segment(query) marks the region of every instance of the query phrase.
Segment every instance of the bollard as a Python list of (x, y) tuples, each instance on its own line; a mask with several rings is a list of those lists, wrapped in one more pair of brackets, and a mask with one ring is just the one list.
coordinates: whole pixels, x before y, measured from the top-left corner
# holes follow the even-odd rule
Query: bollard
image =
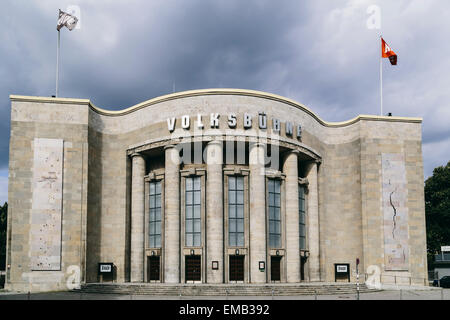
[(30, 291), (28, 291), (27, 295), (27, 299), (30, 300), (31, 300), (31, 298)]
[(356, 287), (357, 291), (357, 300), (360, 300), (360, 294), (359, 279), (359, 273), (358, 271), (356, 276), (357, 278), (357, 289)]
[(228, 300), (228, 289), (226, 289), (226, 300)]
[(274, 290), (273, 287), (271, 292), (272, 294), (272, 300), (274, 300)]
[(317, 290), (314, 290), (315, 301), (316, 299), (317, 301)]

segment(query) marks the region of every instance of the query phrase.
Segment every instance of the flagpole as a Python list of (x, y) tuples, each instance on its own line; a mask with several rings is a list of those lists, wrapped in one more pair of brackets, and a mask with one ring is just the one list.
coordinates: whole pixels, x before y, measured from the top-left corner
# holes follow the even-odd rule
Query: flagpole
[[(383, 94), (382, 73), (382, 57), (380, 54), (380, 116), (383, 116)], [(382, 36), (380, 33), (380, 39), (382, 42)]]
[(56, 93), (55, 97), (58, 97), (58, 91), (59, 73), (59, 67), (60, 49), (60, 30), (58, 30), (57, 41), (57, 55), (56, 72)]

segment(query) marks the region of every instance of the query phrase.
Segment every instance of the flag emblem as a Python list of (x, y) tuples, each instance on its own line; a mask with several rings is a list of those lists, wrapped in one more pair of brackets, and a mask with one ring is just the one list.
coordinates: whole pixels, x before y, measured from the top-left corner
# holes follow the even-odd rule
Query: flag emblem
[(385, 39), (381, 38), (382, 44), (382, 58), (389, 58), (391, 65), (396, 65), (397, 63), (397, 56), (396, 54), (391, 48), (384, 40)]
[(71, 31), (75, 28), (78, 21), (78, 18), (74, 16), (60, 10), (59, 11), (59, 16), (57, 24), (57, 29), (58, 31), (65, 26)]

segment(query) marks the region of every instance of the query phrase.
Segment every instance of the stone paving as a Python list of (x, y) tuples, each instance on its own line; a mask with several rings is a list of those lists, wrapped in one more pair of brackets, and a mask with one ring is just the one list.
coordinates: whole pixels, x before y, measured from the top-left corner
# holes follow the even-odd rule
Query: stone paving
[[(8, 292), (0, 291), (0, 300), (273, 300), (352, 300), (356, 300), (356, 295), (352, 294), (335, 295), (301, 296), (276, 296), (272, 297), (262, 296), (235, 296), (231, 297), (217, 296), (181, 296), (160, 296), (138, 295), (104, 294), (96, 294), (73, 292), (62, 292), (36, 293), (32, 294)], [(450, 300), (450, 289), (434, 289), (432, 290), (385, 290), (377, 292), (360, 294), (360, 300)]]

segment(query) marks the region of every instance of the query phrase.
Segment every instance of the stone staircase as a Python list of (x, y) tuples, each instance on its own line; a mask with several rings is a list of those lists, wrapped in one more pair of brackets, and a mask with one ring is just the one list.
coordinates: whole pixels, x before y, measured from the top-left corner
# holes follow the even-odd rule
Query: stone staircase
[[(351, 294), (356, 294), (356, 284), (352, 283), (325, 283), (280, 284), (188, 284), (162, 284), (140, 283), (89, 283), (82, 286), (80, 291), (84, 293), (98, 293), (121, 294), (127, 295), (131, 294), (136, 295), (169, 296), (269, 296), (286, 296), (309, 295), (328, 295)], [(379, 290), (368, 289), (365, 284), (360, 284), (360, 293), (374, 292)]]

